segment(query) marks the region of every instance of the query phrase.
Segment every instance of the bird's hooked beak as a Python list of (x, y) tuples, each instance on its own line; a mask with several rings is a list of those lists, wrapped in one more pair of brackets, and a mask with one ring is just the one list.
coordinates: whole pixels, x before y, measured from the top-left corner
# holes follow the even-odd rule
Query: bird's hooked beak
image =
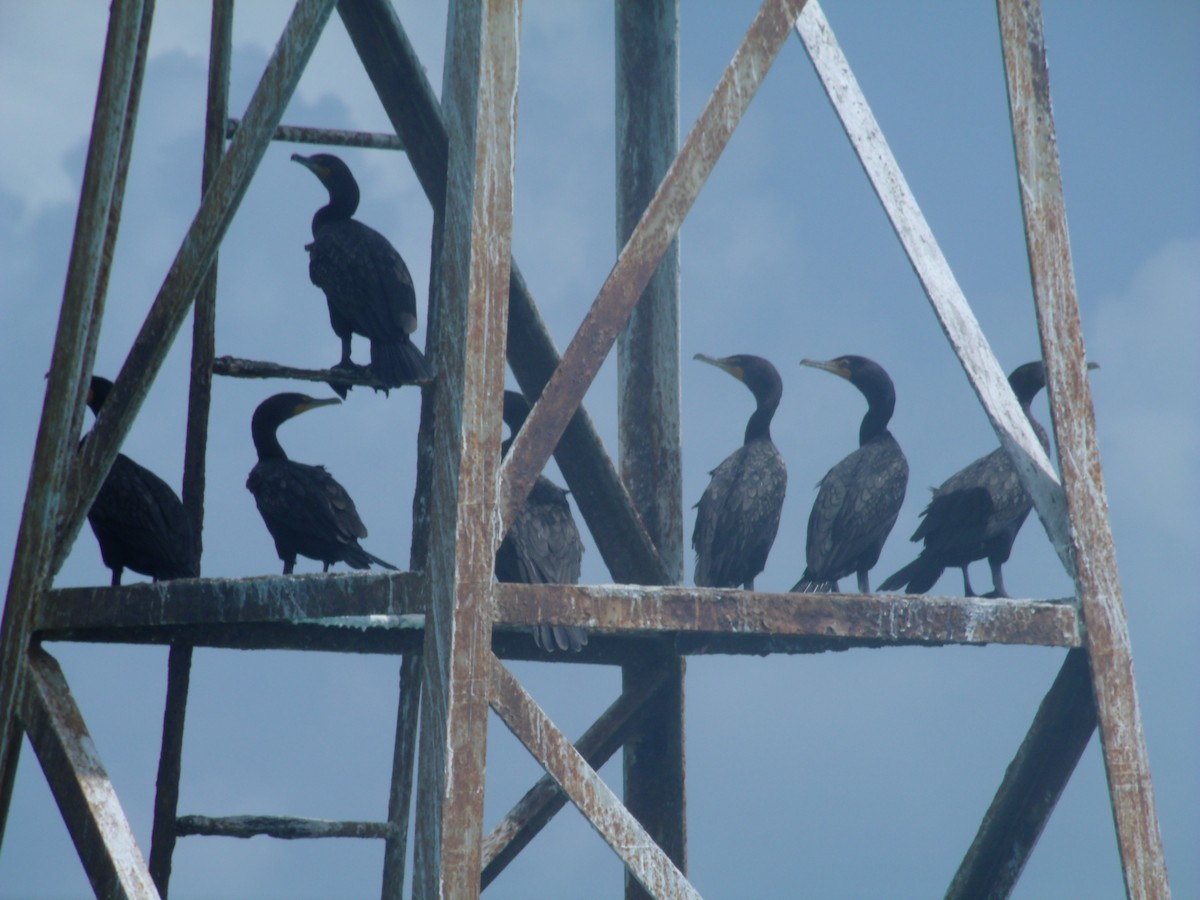
[(341, 404), (341, 400), (335, 397), (331, 398), (324, 398), (320, 399), (308, 397), (297, 404), (293, 412), (293, 416), (303, 413), (318, 407)]
[(808, 358), (800, 360), (800, 365), (824, 370), (843, 378), (847, 380), (851, 380), (851, 372), (849, 367), (842, 358), (826, 361), (813, 360)]
[(729, 358), (716, 358), (700, 353), (696, 353), (693, 358), (698, 361), (709, 364), (721, 369), (734, 377), (740, 381), (744, 381), (744, 370), (739, 366), (731, 362)]
[(329, 169), (313, 159), (294, 152), (291, 156), (291, 160), (300, 164), (311, 171), (323, 182), (330, 173)]

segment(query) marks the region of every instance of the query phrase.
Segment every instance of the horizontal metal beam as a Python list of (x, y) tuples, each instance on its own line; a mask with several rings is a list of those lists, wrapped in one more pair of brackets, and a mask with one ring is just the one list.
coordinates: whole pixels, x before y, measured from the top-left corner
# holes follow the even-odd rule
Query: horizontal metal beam
[[(999, 643), (1076, 646), (1080, 643), (1077, 613), (1071, 602), (893, 595), (760, 593), (735, 590), (685, 587), (644, 589), (635, 587), (608, 586), (503, 585), (498, 589), (498, 625), (539, 622), (585, 626), (590, 632), (676, 633), (683, 635), (799, 637), (904, 644), (976, 644)], [(693, 643), (690, 652), (704, 652)]]
[[(679, 651), (686, 654), (804, 652), (860, 645), (1013, 644), (1074, 647), (1081, 643), (1078, 613), (1073, 602), (893, 595), (759, 593), (728, 589), (677, 587), (574, 586), (499, 584), (496, 629), (515, 634), (539, 622), (587, 627), (600, 643), (673, 638)], [(190, 579), (116, 587), (53, 589), (38, 614), (33, 628), (45, 639), (87, 640), (89, 630), (102, 640), (122, 640), (113, 632), (127, 631), (131, 640), (144, 640), (157, 630), (161, 640), (184, 629), (198, 629), (188, 637), (202, 645), (205, 627), (224, 635), (230, 626), (252, 626), (330, 631), (337, 645), (336, 633), (381, 631), (419, 633), (424, 626), (425, 594), (422, 577), (408, 573), (277, 576), (242, 579)]]
[(262, 815), (246, 815), (223, 817), (211, 817), (199, 815), (180, 816), (176, 824), (178, 836), (216, 836), (248, 839), (259, 835), (282, 839), (356, 838), (387, 839), (394, 834), (390, 822), (338, 821), (321, 819)]
[(96, 896), (114, 898), (155, 898), (159, 896), (130, 826), (57, 662), (46, 651), (35, 646), (28, 651), (29, 680), (20, 715)]
[[(353, 147), (375, 149), (404, 150), (403, 143), (396, 134), (300, 126), (278, 125), (275, 130), (271, 140), (281, 142)], [(233, 138), (241, 124), (241, 119), (229, 117), (226, 123), (225, 138)]]
[(551, 776), (620, 858), (637, 880), (654, 898), (699, 898), (699, 894), (598, 775), (497, 658), (492, 657), (491, 705), (507, 726)]
[[(544, 775), (493, 828), (483, 841), (483, 867), (481, 875), (481, 888), (487, 887), (568, 801), (551, 775)], [(655, 695), (666, 679), (666, 672), (660, 672), (658, 677), (639, 682), (635, 688), (625, 690), (575, 743), (575, 748), (592, 769), (598, 770), (622, 747), (646, 702)]]
[(94, 627), (123, 628), (220, 624), (297, 623), (315, 619), (420, 614), (425, 610), (423, 579), (411, 573), (368, 574), (340, 573), (291, 576), (262, 576), (240, 579), (221, 578), (189, 579), (115, 587), (71, 588), (50, 591), (35, 621), (35, 630), (54, 631)]

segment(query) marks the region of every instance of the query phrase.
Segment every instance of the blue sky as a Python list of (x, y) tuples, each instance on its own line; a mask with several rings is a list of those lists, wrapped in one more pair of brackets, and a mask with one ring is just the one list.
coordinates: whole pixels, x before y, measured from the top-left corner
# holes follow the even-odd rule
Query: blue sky
[[(1195, 702), (1199, 616), (1187, 563), (1200, 540), (1200, 370), (1195, 351), (1200, 320), (1200, 8), (1189, 3), (1047, 2), (1044, 9), (1055, 114), (1085, 341), (1100, 369), (1091, 379), (1105, 478), (1169, 871), (1176, 896), (1200, 895), (1200, 713)], [(911, 559), (910, 535), (931, 488), (996, 442), (796, 38), (785, 47), (682, 229), (682, 323), (685, 535), (709, 471), (738, 445), (753, 402), (744, 387), (690, 357), (752, 352), (773, 360), (785, 384), (773, 435), (789, 468), (789, 499), (759, 590), (787, 590), (803, 569), (804, 528), (818, 478), (854, 445), (864, 404), (848, 384), (797, 364), (801, 358), (863, 353), (886, 366), (897, 386), (896, 433), (912, 469), (907, 500), (872, 581)], [(928, 897), (944, 891), (1063, 656), (1057, 649), (995, 647), (867, 650), (808, 657), (694, 658), (687, 667), (690, 877), (704, 896)], [(914, 193), (1005, 371), (1039, 354), (993, 4), (828, 2), (824, 9)], [(46, 2), (0, 8), (0, 113), (9, 137), (0, 174), (0, 369), (9, 388), (0, 483), (0, 547), (13, 548), (56, 323), (105, 31), (105, 6)], [(395, 710), (396, 659), (198, 650), (194, 667), (180, 811), (211, 814), (269, 813), (367, 819), (385, 816)], [(560, 347), (565, 346), (614, 262), (611, 4), (527, 1), (524, 15), (513, 252)], [(116, 373), (198, 203), (208, 4), (160, 4), (97, 368)], [(279, 144), (268, 152), (221, 249), (217, 352), (312, 367), (332, 363), (339, 349), (301, 250), (322, 191)], [(285, 426), (280, 440), (296, 460), (325, 463), (357, 500), (375, 554), (406, 560), (418, 394), (403, 389), (386, 398), (365, 392)], [(162, 648), (54, 645), (141, 844), (147, 850), (167, 653)], [(175, 898), (364, 896), (377, 892), (382, 848), (365, 842), (190, 839), (180, 842), (172, 885)], [(253, 461), (249, 413), (281, 384), (218, 379), (213, 402), (204, 574), (242, 576), (280, 571), (272, 544), (243, 485)], [(1016, 897), (1123, 896), (1101, 757), (1094, 738), (1016, 889)], [(25, 748), (0, 861), (0, 898), (81, 896), (88, 885), (32, 753)], [(620, 863), (571, 807), (488, 890), (496, 897), (613, 897), (621, 887)], [(381, 151), (344, 151), (365, 192), (359, 217), (387, 234), (406, 257), (422, 297), (428, 284), (432, 215), (404, 157)], [(283, 121), (386, 131), (387, 121), (335, 15)], [(683, 6), (680, 128), (689, 129), (753, 17), (753, 2)], [(182, 464), (188, 340), (176, 345), (123, 449), (178, 487)], [(618, 693), (619, 673), (598, 667), (522, 664), (512, 668), (569, 736), (579, 734)], [(286, 2), (238, 5), (231, 108), (243, 109), (290, 8)], [(1014, 596), (1056, 598), (1073, 590), (1036, 520), (1019, 537), (1005, 577)], [(529, 755), (493, 720), (485, 817), (490, 826), (539, 774)], [(436, 89), (441, 85), (444, 9), (397, 4)], [(615, 369), (607, 363), (585, 401), (611, 453), (616, 454)], [(108, 583), (93, 537), (85, 528), (56, 584)], [(610, 580), (589, 539), (584, 581)], [(602, 772), (619, 791), (619, 762)], [(961, 590), (953, 572), (936, 589)]]

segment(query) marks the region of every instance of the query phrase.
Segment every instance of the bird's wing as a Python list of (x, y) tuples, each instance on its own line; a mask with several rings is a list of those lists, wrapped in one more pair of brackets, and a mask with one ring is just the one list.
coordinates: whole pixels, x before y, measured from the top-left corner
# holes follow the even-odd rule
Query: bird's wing
[(893, 439), (863, 445), (832, 468), (822, 480), (810, 517), (806, 550), (809, 568), (820, 580), (837, 580), (854, 572), (862, 555), (881, 545), (895, 523), (906, 492), (908, 472), (907, 462)]
[(122, 454), (118, 455), (89, 513), (94, 529), (121, 544), (129, 566), (135, 570), (177, 575), (196, 575), (192, 531), (181, 501), (170, 486), (155, 474)]
[(698, 504), (693, 543), (697, 558), (694, 580), (700, 586), (729, 587), (741, 586), (761, 572), (777, 533), (786, 487), (786, 470), (781, 457), (772, 444), (757, 442), (740, 448), (713, 470), (710, 483)]
[(270, 530), (275, 534), (277, 527), (288, 533), (316, 535), (339, 543), (350, 543), (367, 536), (367, 530), (359, 517), (353, 501), (343, 487), (321, 466), (313, 466), (286, 460), (284, 465), (256, 466), (247, 483)]
[(353, 331), (375, 340), (396, 340), (413, 332), (417, 327), (416, 296), (411, 275), (401, 256), (381, 233), (355, 220), (345, 220), (324, 226), (310, 246), (310, 279), (325, 292), (333, 314), (347, 322)]
[[(577, 584), (580, 576), (583, 545), (564, 491), (544, 478), (539, 478), (529, 498), (517, 517), (506, 539), (506, 552), (512, 555), (507, 566), (510, 576), (500, 579), (528, 583)], [(498, 570), (503, 568), (499, 561)]]

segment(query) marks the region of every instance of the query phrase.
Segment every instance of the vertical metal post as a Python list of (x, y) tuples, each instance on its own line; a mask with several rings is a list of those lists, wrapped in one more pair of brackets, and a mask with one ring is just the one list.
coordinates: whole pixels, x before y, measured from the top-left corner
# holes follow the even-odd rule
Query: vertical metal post
[(27, 673), (25, 659), (35, 610), (50, 582), (68, 463), (73, 459), (83, 414), (84, 372), (90, 373), (94, 358), (98, 295), (109, 232), (117, 226), (112, 217), (114, 202), (124, 191), (122, 156), (127, 159), (132, 130), (131, 104), (135, 104), (137, 75), (136, 50), (144, 20), (141, 0), (123, 0), (112, 7), (75, 231), (47, 388), (0, 633), (0, 841), (8, 813), (20, 748), (21, 727), (18, 709)]
[[(663, 256), (618, 341), (619, 456), (622, 477), (654, 543), (671, 582), (680, 584), (683, 568), (683, 532), (680, 417), (679, 242), (676, 237)], [(677, 0), (617, 0), (616, 7), (616, 234), (618, 250), (625, 245), (679, 150), (679, 8)], [(646, 679), (667, 679), (623, 750), (624, 804), (684, 874), (687, 869), (684, 719), (684, 659), (667, 651), (641, 663), (622, 667), (624, 691), (635, 691)], [(626, 898), (648, 897), (646, 890), (627, 869), (624, 888)]]
[(469, 898), (479, 895), (492, 622), (494, 607), (493, 559), (500, 536), (496, 505), (510, 266), (520, 4), (514, 0), (458, 0), (450, 6), (442, 97), (449, 148), (445, 213), (435, 255), (438, 267), (430, 310), (431, 361), (438, 376), (432, 389), (434, 437), (429, 574), (430, 604), (425, 633), (414, 895), (420, 897)]
[(421, 686), (421, 656), (411, 652), (402, 658), (399, 681), (399, 695), (388, 818), (393, 831), (386, 841), (381, 900), (402, 900), (408, 841), (408, 826), (412, 795), (413, 775), (418, 731), (419, 701)]
[(1094, 697), (1127, 893), (1131, 897), (1164, 897), (1170, 894), (1134, 678), (1132, 657), (1097, 444), (1073, 272), (1052, 109), (1041, 11), (1039, 0), (997, 0), (1023, 214), (1057, 448), (1070, 517), (1076, 591), (1085, 625)]
[[(215, 321), (217, 274), (216, 256), (195, 300), (188, 421), (182, 489), (182, 497), (192, 530), (198, 567), (202, 556), (207, 437), (212, 385), (212, 364), (215, 353)], [(150, 872), (161, 895), (167, 897), (177, 832), (176, 824), (184, 731), (193, 651), (191, 644), (172, 643), (169, 653), (167, 685), (160, 756), (157, 778), (149, 864)], [(213, 0), (201, 196), (209, 188), (224, 153), (228, 102), (234, 0)]]
[[(670, 578), (677, 584), (683, 573), (683, 546), (680, 411), (680, 259), (678, 236), (668, 247), (618, 340), (618, 389), (621, 474)], [(616, 238), (618, 251), (624, 247), (679, 150), (679, 0), (617, 1), (616, 9)]]

